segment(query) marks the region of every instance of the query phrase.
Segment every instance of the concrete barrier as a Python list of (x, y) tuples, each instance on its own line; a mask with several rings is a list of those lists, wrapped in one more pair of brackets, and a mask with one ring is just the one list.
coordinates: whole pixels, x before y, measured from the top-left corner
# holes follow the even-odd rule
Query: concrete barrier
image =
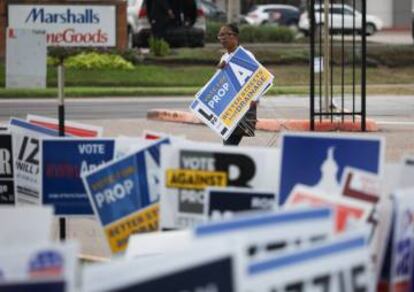
[[(258, 119), (256, 126), (256, 129), (265, 131), (278, 132), (283, 130), (290, 131), (310, 131), (310, 120), (300, 119)], [(147, 112), (147, 118), (153, 120), (194, 124), (204, 124), (195, 116), (189, 112), (176, 110), (160, 109), (153, 109)], [(329, 118), (321, 121), (315, 121), (315, 131), (324, 132), (335, 131), (356, 132), (361, 131), (361, 123), (360, 119), (356, 119), (355, 122), (348, 120), (343, 121), (334, 119), (332, 122)], [(376, 132), (380, 130), (374, 120), (366, 119), (366, 131), (371, 132)]]

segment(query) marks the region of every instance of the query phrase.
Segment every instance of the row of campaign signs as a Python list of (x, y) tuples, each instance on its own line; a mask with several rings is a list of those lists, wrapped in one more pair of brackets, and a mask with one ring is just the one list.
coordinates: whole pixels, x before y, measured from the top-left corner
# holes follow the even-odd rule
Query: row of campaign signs
[[(67, 289), (83, 289), (87, 291), (121, 290), (158, 291), (316, 291), (374, 291), (378, 281), (383, 292), (390, 287), (395, 291), (409, 291), (413, 277), (414, 207), (412, 181), (414, 160), (408, 156), (399, 165), (384, 164), (384, 139), (371, 136), (286, 133), (281, 136), (280, 148), (234, 147), (194, 142), (179, 138), (161, 135), (155, 140), (140, 138), (101, 138), (102, 128), (74, 123), (66, 123), (66, 137), (57, 137), (57, 120), (29, 115), (26, 120), (12, 118), (0, 139), (0, 202), (4, 205), (52, 205), (56, 216), (96, 216), (113, 254), (127, 259), (86, 268), (81, 288), (72, 283), (64, 285)], [(61, 276), (65, 275), (65, 263), (66, 247), (55, 244), (49, 248), (58, 254), (41, 254), (39, 261), (60, 263)], [(7, 261), (0, 260), (0, 279), (7, 279)], [(35, 257), (27, 247), (24, 252), (29, 264)], [(4, 257), (9, 257), (11, 253), (2, 248)], [(77, 254), (73, 245), (68, 253)], [(35, 261), (33, 265), (43, 267)]]

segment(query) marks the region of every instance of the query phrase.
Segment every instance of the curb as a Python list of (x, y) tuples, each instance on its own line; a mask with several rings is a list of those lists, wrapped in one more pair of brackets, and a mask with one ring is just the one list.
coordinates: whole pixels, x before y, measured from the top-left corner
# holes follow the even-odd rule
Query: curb
[[(257, 130), (276, 132), (285, 131), (310, 131), (310, 121), (303, 119), (258, 119), (256, 126)], [(171, 122), (194, 124), (205, 124), (190, 112), (164, 109), (152, 109), (147, 112), (147, 119), (152, 120)], [(330, 119), (327, 120), (315, 121), (315, 131), (325, 132), (334, 131), (357, 132), (361, 132), (361, 124), (358, 119), (354, 122), (347, 120), (343, 122), (334, 120), (332, 123)], [(373, 120), (367, 118), (366, 125), (366, 132), (375, 132), (379, 131), (377, 123)]]

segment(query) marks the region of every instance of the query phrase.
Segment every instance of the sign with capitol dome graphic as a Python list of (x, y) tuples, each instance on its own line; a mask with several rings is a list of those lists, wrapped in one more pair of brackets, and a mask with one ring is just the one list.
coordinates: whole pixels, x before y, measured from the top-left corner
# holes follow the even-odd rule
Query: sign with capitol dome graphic
[(25, 4), (13, 5), (8, 5), (9, 27), (16, 28), (23, 28), (46, 31), (48, 46), (95, 47), (103, 46), (108, 47), (116, 45), (116, 9), (115, 5), (39, 5)]
[(379, 175), (383, 173), (384, 153), (385, 143), (381, 137), (354, 135), (313, 134), (298, 133), (300, 134), (282, 134), (280, 181), (279, 194), (279, 205), (283, 205), (286, 201), (290, 193), (297, 184), (301, 184), (320, 189), (330, 195), (334, 195), (340, 192), (340, 183), (345, 167), (352, 167), (373, 173)]

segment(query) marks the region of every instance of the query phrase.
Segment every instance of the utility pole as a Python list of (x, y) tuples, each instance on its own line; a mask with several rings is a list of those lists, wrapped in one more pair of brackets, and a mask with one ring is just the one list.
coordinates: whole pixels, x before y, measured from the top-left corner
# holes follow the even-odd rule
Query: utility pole
[(239, 22), (239, 18), (241, 11), (241, 0), (227, 0), (226, 2), (227, 10), (227, 22), (230, 23), (237, 23)]

